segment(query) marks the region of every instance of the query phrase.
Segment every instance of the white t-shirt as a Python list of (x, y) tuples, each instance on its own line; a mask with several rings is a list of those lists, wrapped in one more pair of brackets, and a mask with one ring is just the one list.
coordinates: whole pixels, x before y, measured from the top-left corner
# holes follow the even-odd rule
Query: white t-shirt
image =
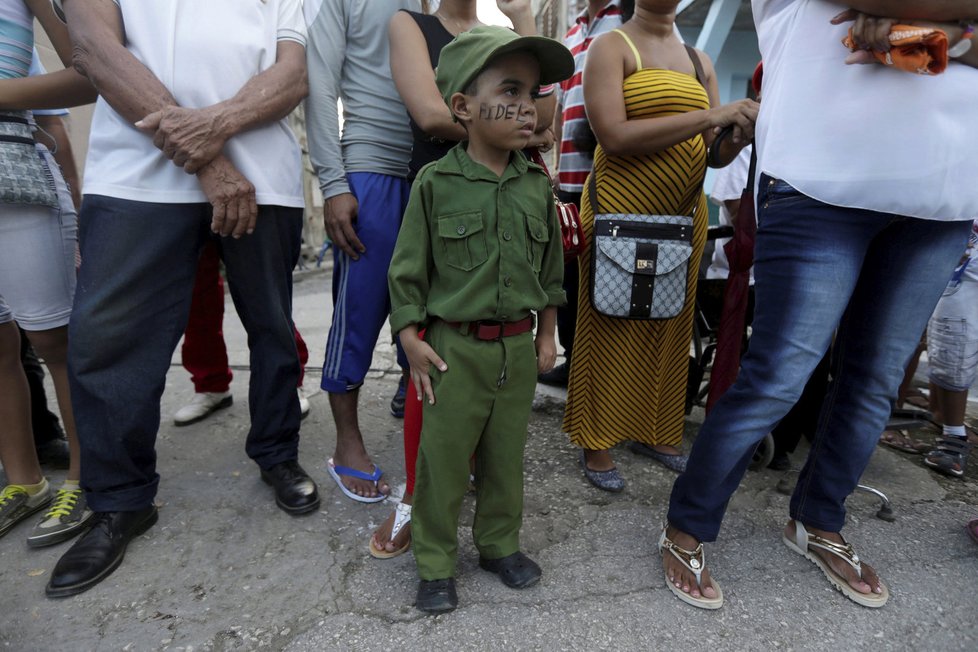
[[(163, 83), (181, 106), (199, 109), (232, 98), (250, 79), (274, 65), (278, 41), (289, 40), (305, 45), (306, 29), (299, 0), (115, 0), (123, 15), (128, 50)], [(158, 203), (201, 203), (207, 201), (196, 177), (175, 166), (153, 145), (152, 137), (134, 127), (100, 98), (95, 108), (84, 182), (86, 194), (104, 195), (122, 199)], [(224, 151), (243, 175), (255, 186), (259, 205), (304, 206), (300, 148), (285, 119), (240, 133), (227, 142)]]
[(754, 15), (764, 67), (763, 96), (757, 130), (760, 171), (784, 180), (803, 193), (828, 204), (938, 220), (966, 220), (974, 218), (978, 201), (978, 162), (970, 135), (978, 121), (978, 70), (953, 61), (943, 75), (922, 76), (879, 65), (845, 65), (848, 50), (840, 44), (850, 24), (833, 26), (829, 19), (849, 6), (845, 3), (825, 0), (752, 0)]
[[(733, 217), (723, 202), (740, 199), (747, 184), (749, 173), (752, 147), (747, 145), (729, 165), (719, 170), (715, 178), (713, 187), (710, 194), (710, 200), (719, 207), (719, 225), (732, 225)], [(707, 279), (726, 279), (729, 274), (729, 264), (723, 247), (731, 238), (723, 238), (715, 240), (715, 248), (711, 263), (707, 271)], [(754, 284), (753, 267), (750, 271), (750, 283)]]

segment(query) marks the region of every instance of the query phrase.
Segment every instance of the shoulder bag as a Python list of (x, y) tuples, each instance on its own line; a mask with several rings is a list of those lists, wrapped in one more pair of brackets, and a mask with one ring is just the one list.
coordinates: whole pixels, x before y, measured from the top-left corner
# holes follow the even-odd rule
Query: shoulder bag
[(20, 204), (39, 205), (57, 208), (59, 204), (54, 178), (38, 153), (26, 113), (22, 112), (0, 112), (0, 204)]

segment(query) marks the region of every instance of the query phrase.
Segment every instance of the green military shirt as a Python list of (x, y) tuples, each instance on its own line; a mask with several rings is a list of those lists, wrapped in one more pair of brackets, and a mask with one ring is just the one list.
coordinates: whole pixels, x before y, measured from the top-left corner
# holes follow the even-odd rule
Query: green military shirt
[(441, 159), (424, 167), (415, 179), (388, 273), (392, 308), (390, 322), (395, 333), (412, 324), (424, 325), (435, 317), (450, 321), (468, 322), (477, 320), (516, 321), (549, 306), (558, 306), (567, 302), (562, 286), (563, 264), (562, 244), (550, 184), (545, 172), (516, 151), (501, 177), (470, 158), (462, 142)]

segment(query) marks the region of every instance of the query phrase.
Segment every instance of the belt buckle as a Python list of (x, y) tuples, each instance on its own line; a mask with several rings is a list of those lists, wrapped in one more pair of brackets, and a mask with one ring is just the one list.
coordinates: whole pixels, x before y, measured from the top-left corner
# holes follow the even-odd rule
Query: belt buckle
[[(484, 341), (501, 341), (503, 334), (503, 325), (501, 322), (493, 321), (479, 321), (476, 332), (477, 339)], [(495, 335), (490, 335), (493, 331), (495, 328)]]

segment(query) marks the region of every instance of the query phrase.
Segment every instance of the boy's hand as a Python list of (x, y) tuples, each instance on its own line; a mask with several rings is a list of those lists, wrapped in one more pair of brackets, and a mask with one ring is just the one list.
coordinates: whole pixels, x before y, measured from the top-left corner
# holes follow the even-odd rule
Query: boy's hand
[(538, 373), (544, 373), (551, 370), (554, 367), (556, 359), (556, 346), (555, 339), (552, 333), (538, 333), (535, 339), (535, 344), (538, 366)]
[(435, 405), (435, 398), (431, 383), (429, 371), (432, 364), (442, 372), (446, 372), (448, 368), (446, 363), (439, 357), (429, 344), (418, 337), (416, 326), (412, 325), (401, 330), (399, 334), (401, 345), (409, 362), (411, 378), (417, 393), (419, 401), (426, 397), (430, 405)]

